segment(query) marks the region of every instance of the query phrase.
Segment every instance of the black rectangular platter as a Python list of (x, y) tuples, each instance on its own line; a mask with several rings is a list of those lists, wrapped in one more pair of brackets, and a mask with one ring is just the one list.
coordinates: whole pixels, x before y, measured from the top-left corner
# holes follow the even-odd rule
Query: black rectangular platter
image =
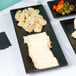
[[(22, 10), (26, 8), (29, 8), (27, 7), (24, 8), (20, 8), (11, 10), (11, 14), (14, 25), (15, 30), (17, 37), (17, 38), (19, 45), (21, 53), (23, 59), (24, 65), (26, 72), (26, 73), (30, 73), (31, 71), (31, 73), (45, 70), (47, 69), (39, 70), (34, 67), (32, 60), (31, 62), (31, 59), (28, 54), (28, 47), (25, 43), (24, 45), (23, 38), (21, 37), (33, 34), (37, 34), (33, 32), (31, 33), (30, 34), (23, 29), (17, 26), (17, 21), (15, 19), (15, 15), (18, 10)], [(36, 9), (39, 9), (40, 11), (40, 13), (44, 18), (45, 19), (47, 20), (47, 25), (43, 28), (41, 32), (46, 32), (47, 34), (48, 36), (49, 34), (50, 39), (51, 37), (53, 47), (52, 50), (52, 51), (54, 55), (57, 59), (59, 63), (59, 66), (58, 67), (61, 67), (67, 65), (67, 62), (65, 58), (61, 48), (60, 47), (55, 35), (50, 23), (45, 11), (42, 5), (38, 5), (34, 6), (28, 6)], [(47, 68), (49, 69), (58, 68), (56, 67), (52, 67), (54, 68)]]
[(69, 40), (73, 48), (75, 53), (76, 53), (76, 39), (72, 38), (71, 35), (75, 30), (74, 29), (74, 18), (72, 19), (64, 20), (60, 21), (61, 24)]

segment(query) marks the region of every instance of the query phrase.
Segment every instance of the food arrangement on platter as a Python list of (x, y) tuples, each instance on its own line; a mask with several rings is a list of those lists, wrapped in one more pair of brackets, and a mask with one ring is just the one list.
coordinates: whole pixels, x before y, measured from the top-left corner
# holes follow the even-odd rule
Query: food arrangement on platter
[(38, 6), (33, 6), (22, 8), (11, 10), (11, 14), (15, 29), (19, 45), (22, 57), (24, 64), (25, 70), (26, 68), (26, 73), (35, 72), (39, 71), (44, 70), (60, 67), (68, 65), (67, 64), (67, 62), (60, 46), (58, 42), (54, 32), (51, 26), (50, 22), (44, 9), (42, 5), (36, 5)]
[(43, 17), (43, 16), (39, 14), (40, 12), (38, 9), (30, 8), (26, 9), (25, 9), (21, 11), (22, 10), (18, 10), (16, 13), (15, 18), (17, 22), (18, 20), (18, 24), (16, 24), (20, 27), (21, 27), (26, 31), (30, 33), (34, 31), (35, 32), (41, 32), (43, 27), (44, 26), (48, 23), (47, 22)]
[(72, 34), (71, 36), (76, 39), (76, 17), (74, 20), (74, 30), (75, 30)]
[[(34, 67), (37, 69), (44, 69), (54, 67), (59, 66), (59, 64), (56, 58), (50, 50), (52, 47), (51, 43), (52, 43), (50, 40), (49, 36), (45, 33), (47, 32), (42, 32), (43, 33), (33, 34), (34, 35), (23, 36), (24, 42), (25, 43), (28, 45), (29, 56), (32, 60), (33, 64), (34, 62)], [(43, 25), (44, 27), (47, 23), (47, 22), (43, 17), (43, 16), (39, 14), (40, 12), (38, 9), (30, 8), (26, 9), (25, 9), (21, 11), (22, 10), (18, 10), (15, 15), (15, 18), (17, 22), (18, 20), (18, 24), (16, 24), (20, 27), (21, 27), (26, 31), (30, 33), (34, 31), (35, 32), (41, 32), (42, 31)]]
[(57, 5), (53, 5), (53, 8), (52, 9), (57, 13), (63, 15), (67, 15), (71, 13), (72, 12), (76, 11), (76, 6), (72, 4), (69, 2), (62, 0), (60, 1), (59, 1)]

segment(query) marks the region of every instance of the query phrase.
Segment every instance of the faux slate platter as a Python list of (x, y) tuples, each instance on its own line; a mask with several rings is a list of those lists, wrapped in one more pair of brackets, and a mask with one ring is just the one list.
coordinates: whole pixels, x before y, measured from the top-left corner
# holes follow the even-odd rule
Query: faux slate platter
[(2, 50), (8, 48), (10, 45), (11, 47), (11, 44), (5, 32), (1, 32), (0, 35), (0, 50)]
[(74, 29), (74, 19), (67, 19), (69, 20), (64, 20), (60, 21), (61, 24), (66, 34), (67, 35), (70, 42), (73, 48), (75, 53), (76, 53), (76, 39), (72, 38), (71, 35), (75, 30)]
[[(37, 34), (33, 32), (34, 33), (30, 33), (30, 34), (20, 27), (17, 26), (17, 21), (15, 19), (15, 15), (18, 10), (22, 10), (25, 8), (21, 8), (12, 10), (11, 11), (12, 18), (14, 25), (17, 37), (21, 52), (24, 64), (26, 71), (26, 73), (30, 73), (31, 71), (31, 73), (39, 71), (42, 71), (46, 69), (40, 70), (39, 70), (35, 68), (31, 59), (28, 54), (28, 48), (27, 44), (24, 44), (23, 37), (24, 36), (26, 36), (32, 34)], [(47, 33), (51, 39), (52, 41), (52, 47), (53, 45), (52, 51), (55, 56), (57, 59), (59, 63), (59, 67), (67, 65), (67, 62), (60, 47), (55, 35), (50, 23), (45, 11), (42, 5), (39, 5), (35, 6), (29, 6), (34, 8), (37, 9), (41, 10), (40, 11), (40, 13), (44, 18), (45, 19), (47, 20), (47, 24), (43, 29), (41, 32), (43, 32), (43, 31)], [(50, 69), (56, 68), (58, 67), (54, 67), (52, 68), (47, 68)], [(29, 7), (24, 7), (27, 8)]]
[[(53, 8), (53, 5), (57, 5), (59, 1), (49, 1), (48, 4), (49, 7), (51, 12), (52, 12), (54, 18), (66, 17), (69, 16), (76, 15), (76, 2), (74, 1), (69, 0), (68, 2), (70, 2), (70, 3), (75, 5), (75, 11), (74, 11), (67, 15), (63, 15), (59, 14), (51, 8)], [(68, 0), (64, 1), (67, 2), (67, 1)]]

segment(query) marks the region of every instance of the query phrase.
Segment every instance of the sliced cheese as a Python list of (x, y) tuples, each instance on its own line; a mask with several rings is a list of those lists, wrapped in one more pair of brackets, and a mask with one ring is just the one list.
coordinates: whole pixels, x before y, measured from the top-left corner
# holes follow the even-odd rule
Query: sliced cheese
[(76, 29), (76, 17), (74, 20), (74, 29)]
[(46, 33), (47, 32), (44, 32), (42, 33), (35, 34), (31, 35), (22, 37), (24, 38), (24, 43), (27, 43), (28, 44), (28, 48), (29, 56), (32, 60), (32, 62), (33, 62), (36, 69), (46, 69), (47, 68), (59, 66), (58, 62), (56, 58), (53, 54), (51, 50), (49, 49), (52, 48), (51, 43), (52, 43), (49, 37)]
[(71, 36), (74, 38), (76, 38), (76, 31), (74, 31)]

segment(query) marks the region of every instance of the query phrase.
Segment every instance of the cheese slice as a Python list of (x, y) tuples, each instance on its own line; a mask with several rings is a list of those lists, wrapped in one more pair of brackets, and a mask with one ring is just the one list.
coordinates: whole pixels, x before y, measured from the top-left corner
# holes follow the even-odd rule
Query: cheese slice
[(76, 29), (76, 17), (74, 20), (74, 29)]
[(46, 69), (47, 68), (59, 66), (58, 62), (56, 58), (53, 54), (51, 50), (49, 49), (52, 48), (51, 43), (52, 43), (49, 37), (46, 33), (47, 32), (44, 32), (42, 33), (35, 34), (31, 35), (22, 37), (24, 38), (24, 43), (27, 43), (28, 44), (28, 48), (29, 56), (32, 60), (32, 62), (33, 62), (36, 69)]
[(76, 31), (74, 31), (71, 36), (74, 38), (76, 38)]

